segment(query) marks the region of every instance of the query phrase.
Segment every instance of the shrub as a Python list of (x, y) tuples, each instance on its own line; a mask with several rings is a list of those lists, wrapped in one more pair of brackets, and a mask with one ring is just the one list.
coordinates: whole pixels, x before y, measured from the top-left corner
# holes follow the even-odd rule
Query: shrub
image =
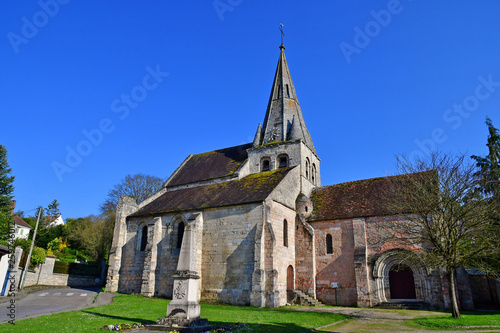
[(31, 263), (32, 265), (36, 265), (40, 264), (44, 262), (46, 258), (46, 251), (42, 248), (38, 247), (34, 247), (32, 252), (31, 259)]
[(14, 241), (14, 246), (19, 246), (22, 248), (24, 252), (28, 252), (31, 245), (31, 241), (26, 239), (20, 238), (19, 238)]
[(63, 248), (61, 252), (64, 254), (68, 254), (75, 255), (77, 250), (72, 249), (68, 247), (64, 247), (66, 248)]
[(47, 244), (47, 249), (54, 250), (59, 250), (60, 246), (62, 243), (60, 239), (56, 238), (55, 238)]
[(76, 256), (79, 261), (84, 261), (86, 262), (90, 260), (90, 258), (83, 253), (79, 252)]

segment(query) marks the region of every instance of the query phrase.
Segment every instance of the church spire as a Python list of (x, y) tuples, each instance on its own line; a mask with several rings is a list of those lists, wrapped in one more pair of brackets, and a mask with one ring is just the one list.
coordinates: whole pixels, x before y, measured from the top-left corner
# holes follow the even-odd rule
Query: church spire
[(309, 132), (305, 124), (301, 110), (287, 63), (284, 51), (285, 47), (282, 43), (280, 46), (280, 55), (275, 75), (264, 122), (262, 127), (261, 144), (284, 141), (290, 141), (301, 140), (316, 154), (314, 146)]

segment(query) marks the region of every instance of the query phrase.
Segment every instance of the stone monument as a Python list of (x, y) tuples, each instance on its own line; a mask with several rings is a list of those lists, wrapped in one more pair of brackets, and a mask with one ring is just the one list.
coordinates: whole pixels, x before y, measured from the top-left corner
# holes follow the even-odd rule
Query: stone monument
[(199, 214), (194, 214), (188, 219), (192, 222), (186, 225), (182, 242), (180, 252), (177, 268), (174, 278), (174, 285), (172, 301), (167, 305), (167, 314), (166, 318), (159, 318), (156, 323), (147, 327), (156, 330), (176, 330), (182, 332), (195, 332), (202, 331), (212, 328), (208, 324), (208, 319), (200, 319), (200, 306), (197, 299), (198, 291), (198, 286), (200, 277), (197, 271), (196, 246), (196, 235), (193, 229), (193, 222)]

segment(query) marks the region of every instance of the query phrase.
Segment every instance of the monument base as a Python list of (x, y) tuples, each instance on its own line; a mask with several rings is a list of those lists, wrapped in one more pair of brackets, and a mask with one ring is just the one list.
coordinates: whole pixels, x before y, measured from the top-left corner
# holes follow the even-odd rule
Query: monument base
[(196, 333), (208, 331), (215, 329), (217, 326), (208, 324), (208, 320), (199, 318), (195, 319), (169, 318), (161, 318), (157, 320), (156, 324), (148, 325), (144, 326), (147, 329), (159, 331), (171, 331), (175, 330), (181, 333)]

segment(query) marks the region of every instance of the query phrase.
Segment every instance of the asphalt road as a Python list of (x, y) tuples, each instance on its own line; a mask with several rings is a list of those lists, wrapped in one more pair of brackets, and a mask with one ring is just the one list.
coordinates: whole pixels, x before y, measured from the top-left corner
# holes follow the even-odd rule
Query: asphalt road
[[(98, 293), (100, 288), (87, 288), (83, 289), (75, 288), (58, 288), (56, 289), (48, 289), (35, 291), (20, 300), (15, 300), (15, 320), (25, 319), (55, 313), (78, 310), (89, 307)], [(10, 320), (9, 313), (12, 312), (8, 307), (13, 303), (3, 301), (0, 305), (2, 309), (0, 313), (0, 323), (5, 323)]]

